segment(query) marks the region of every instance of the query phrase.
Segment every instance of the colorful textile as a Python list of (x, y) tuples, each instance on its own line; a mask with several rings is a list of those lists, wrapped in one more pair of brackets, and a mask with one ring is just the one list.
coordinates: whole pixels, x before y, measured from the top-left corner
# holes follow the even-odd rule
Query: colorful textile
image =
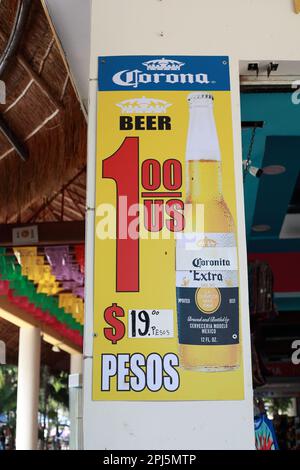
[(265, 414), (260, 414), (255, 417), (254, 421), (255, 431), (255, 444), (257, 450), (278, 450), (278, 445), (272, 421), (268, 419)]

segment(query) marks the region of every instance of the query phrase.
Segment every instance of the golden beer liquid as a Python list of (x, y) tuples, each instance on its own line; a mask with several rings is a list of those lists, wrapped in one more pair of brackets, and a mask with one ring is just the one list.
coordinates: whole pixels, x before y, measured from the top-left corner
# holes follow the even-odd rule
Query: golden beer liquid
[[(222, 183), (221, 162), (212, 160), (203, 160), (195, 161), (187, 161), (187, 174), (188, 182), (186, 203), (189, 204), (188, 209), (185, 213), (186, 225), (190, 222), (186, 219), (189, 217), (193, 218), (197, 212), (194, 206), (197, 204), (202, 204), (204, 209), (203, 230), (204, 233), (235, 233), (235, 227), (233, 218), (222, 195)], [(197, 345), (179, 344), (179, 353), (181, 366), (187, 369), (194, 369), (202, 371), (223, 371), (236, 369), (239, 365), (240, 355), (240, 344), (228, 345)], [(196, 227), (196, 221), (192, 219), (192, 227)]]

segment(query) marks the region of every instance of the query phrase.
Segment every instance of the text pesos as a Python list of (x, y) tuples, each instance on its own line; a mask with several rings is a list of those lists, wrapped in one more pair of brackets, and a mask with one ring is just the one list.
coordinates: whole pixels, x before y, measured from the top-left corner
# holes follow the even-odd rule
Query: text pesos
[(163, 357), (156, 353), (152, 353), (146, 357), (140, 353), (131, 354), (103, 354), (101, 357), (101, 390), (105, 392), (114, 390), (118, 391), (129, 391), (140, 392), (147, 389), (152, 392), (157, 392), (162, 389), (164, 389), (169, 392), (174, 392), (179, 388), (180, 382), (179, 374), (176, 368), (179, 367), (179, 357), (171, 352), (163, 356)]

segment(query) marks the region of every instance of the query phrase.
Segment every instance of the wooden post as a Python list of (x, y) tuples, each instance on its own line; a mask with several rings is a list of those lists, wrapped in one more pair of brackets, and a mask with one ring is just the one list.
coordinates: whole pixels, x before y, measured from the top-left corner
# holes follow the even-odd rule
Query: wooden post
[(294, 5), (295, 13), (300, 13), (300, 0), (294, 0)]

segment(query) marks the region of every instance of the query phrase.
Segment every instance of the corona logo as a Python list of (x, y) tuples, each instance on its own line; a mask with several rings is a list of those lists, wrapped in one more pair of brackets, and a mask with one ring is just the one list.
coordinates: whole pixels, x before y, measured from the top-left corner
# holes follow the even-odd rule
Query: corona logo
[(197, 268), (208, 267), (221, 267), (226, 266), (230, 267), (230, 260), (222, 258), (216, 259), (208, 259), (196, 258), (192, 261), (192, 265)]
[(143, 96), (142, 98), (138, 98), (122, 101), (116, 105), (122, 110), (122, 114), (152, 114), (150, 113), (158, 114), (162, 114), (166, 113), (171, 104), (163, 100), (151, 98), (147, 98)]
[(210, 84), (207, 73), (173, 73), (180, 70), (185, 64), (178, 61), (167, 59), (158, 59), (142, 63), (142, 65), (146, 67), (148, 73), (138, 69), (131, 70), (127, 69), (119, 71), (113, 75), (112, 80), (117, 86), (138, 88), (141, 84), (143, 86), (146, 84), (157, 85), (162, 83), (166, 83), (171, 85), (182, 84), (192, 84), (196, 83), (202, 85)]
[(6, 88), (5, 84), (1, 79), (0, 81), (0, 104), (6, 104)]
[(162, 59), (151, 60), (143, 63), (144, 66), (150, 71), (176, 71), (180, 70), (183, 65), (186, 65), (183, 63), (175, 60), (162, 58)]

